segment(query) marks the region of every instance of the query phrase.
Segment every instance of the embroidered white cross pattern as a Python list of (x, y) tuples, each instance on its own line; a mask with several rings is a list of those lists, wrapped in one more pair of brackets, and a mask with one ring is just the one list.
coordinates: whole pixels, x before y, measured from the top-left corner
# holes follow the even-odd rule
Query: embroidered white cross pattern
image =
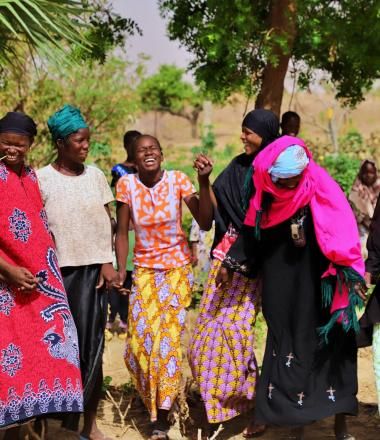
[(291, 362), (293, 358), (294, 359), (293, 353), (290, 352), (286, 357), (288, 359), (286, 363), (286, 366), (289, 367), (291, 366)]
[(272, 392), (275, 388), (273, 386), (271, 382), (268, 387), (268, 398), (271, 399), (272, 399)]
[(331, 385), (330, 388), (327, 390), (325, 391), (329, 394), (328, 399), (332, 401), (333, 402), (335, 402), (335, 394), (334, 394), (336, 390), (333, 389)]
[(297, 402), (299, 406), (302, 406), (303, 404), (303, 400), (305, 396), (306, 395), (302, 392), (296, 395), (300, 398), (299, 399), (298, 402)]

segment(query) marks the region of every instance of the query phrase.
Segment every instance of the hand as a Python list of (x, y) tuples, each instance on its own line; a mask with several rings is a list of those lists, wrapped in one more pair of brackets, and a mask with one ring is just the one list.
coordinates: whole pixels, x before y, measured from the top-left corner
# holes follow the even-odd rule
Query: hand
[(366, 300), (366, 293), (368, 289), (367, 286), (361, 283), (356, 283), (354, 287), (355, 289), (356, 294), (364, 301)]
[(111, 263), (106, 263), (101, 266), (101, 268), (98, 280), (96, 287), (96, 289), (99, 289), (105, 286), (107, 290), (111, 288), (114, 283), (118, 281), (118, 274)]
[(197, 256), (192, 254), (190, 258), (190, 260), (192, 267), (193, 267), (197, 266), (198, 262), (198, 258)]
[(216, 288), (228, 287), (231, 284), (234, 272), (222, 266), (219, 271), (217, 275), (215, 280)]
[(21, 267), (14, 266), (10, 266), (6, 273), (3, 273), (3, 276), (6, 282), (13, 285), (17, 288), (22, 291), (30, 291), (34, 290), (39, 282), (39, 279), (34, 276), (30, 271), (25, 268)]
[(194, 168), (197, 170), (198, 174), (198, 179), (204, 178), (208, 178), (212, 171), (213, 167), (213, 162), (207, 156), (203, 154), (199, 154), (196, 158), (194, 162)]
[(121, 295), (126, 295), (130, 293), (130, 290), (123, 287), (127, 275), (125, 270), (123, 270), (118, 272), (118, 278), (116, 282), (114, 282), (113, 287), (117, 289)]
[(364, 278), (367, 286), (368, 288), (372, 283), (372, 274), (368, 272), (365, 272)]

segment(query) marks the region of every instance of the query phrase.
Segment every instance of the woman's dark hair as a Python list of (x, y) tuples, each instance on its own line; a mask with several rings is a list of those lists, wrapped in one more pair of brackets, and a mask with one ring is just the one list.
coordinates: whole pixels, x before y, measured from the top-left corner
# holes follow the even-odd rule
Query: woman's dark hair
[(136, 130), (128, 130), (124, 135), (123, 139), (124, 149), (126, 150), (127, 154), (127, 161), (131, 163), (134, 159), (134, 155), (133, 144), (136, 138), (142, 135), (141, 134), (140, 132)]

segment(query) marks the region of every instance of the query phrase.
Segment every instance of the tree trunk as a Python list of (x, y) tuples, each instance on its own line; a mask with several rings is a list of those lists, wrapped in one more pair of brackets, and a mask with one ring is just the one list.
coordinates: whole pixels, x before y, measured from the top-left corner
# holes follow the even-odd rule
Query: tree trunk
[(196, 139), (198, 136), (198, 121), (200, 113), (200, 111), (198, 110), (194, 110), (191, 115), (190, 121), (191, 125), (191, 135), (192, 139)]
[(271, 32), (271, 38), (285, 37), (287, 41), (285, 52), (277, 42), (273, 41), (271, 53), (275, 58), (274, 63), (268, 62), (263, 71), (261, 87), (255, 103), (255, 108), (263, 108), (272, 110), (275, 114), (280, 115), (282, 101), (284, 89), (284, 82), (296, 35), (296, 0), (272, 0), (270, 10), (268, 22), (268, 28)]

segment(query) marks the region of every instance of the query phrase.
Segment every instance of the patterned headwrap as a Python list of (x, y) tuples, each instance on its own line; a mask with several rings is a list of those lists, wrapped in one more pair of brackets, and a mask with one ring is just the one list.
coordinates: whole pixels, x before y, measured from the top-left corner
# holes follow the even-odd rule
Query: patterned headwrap
[(273, 165), (268, 171), (271, 176), (272, 181), (275, 182), (281, 178), (288, 178), (300, 175), (302, 173), (309, 163), (309, 159), (303, 147), (296, 145), (290, 146), (279, 155), (277, 159)]
[(9, 132), (17, 133), (23, 135), (33, 138), (37, 135), (37, 128), (35, 123), (32, 118), (25, 114), (21, 112), (8, 112), (0, 121), (0, 133)]
[(83, 128), (89, 128), (85, 121), (79, 109), (70, 105), (66, 104), (49, 118), (47, 123), (51, 134), (54, 141), (58, 139), (63, 139), (73, 133)]

